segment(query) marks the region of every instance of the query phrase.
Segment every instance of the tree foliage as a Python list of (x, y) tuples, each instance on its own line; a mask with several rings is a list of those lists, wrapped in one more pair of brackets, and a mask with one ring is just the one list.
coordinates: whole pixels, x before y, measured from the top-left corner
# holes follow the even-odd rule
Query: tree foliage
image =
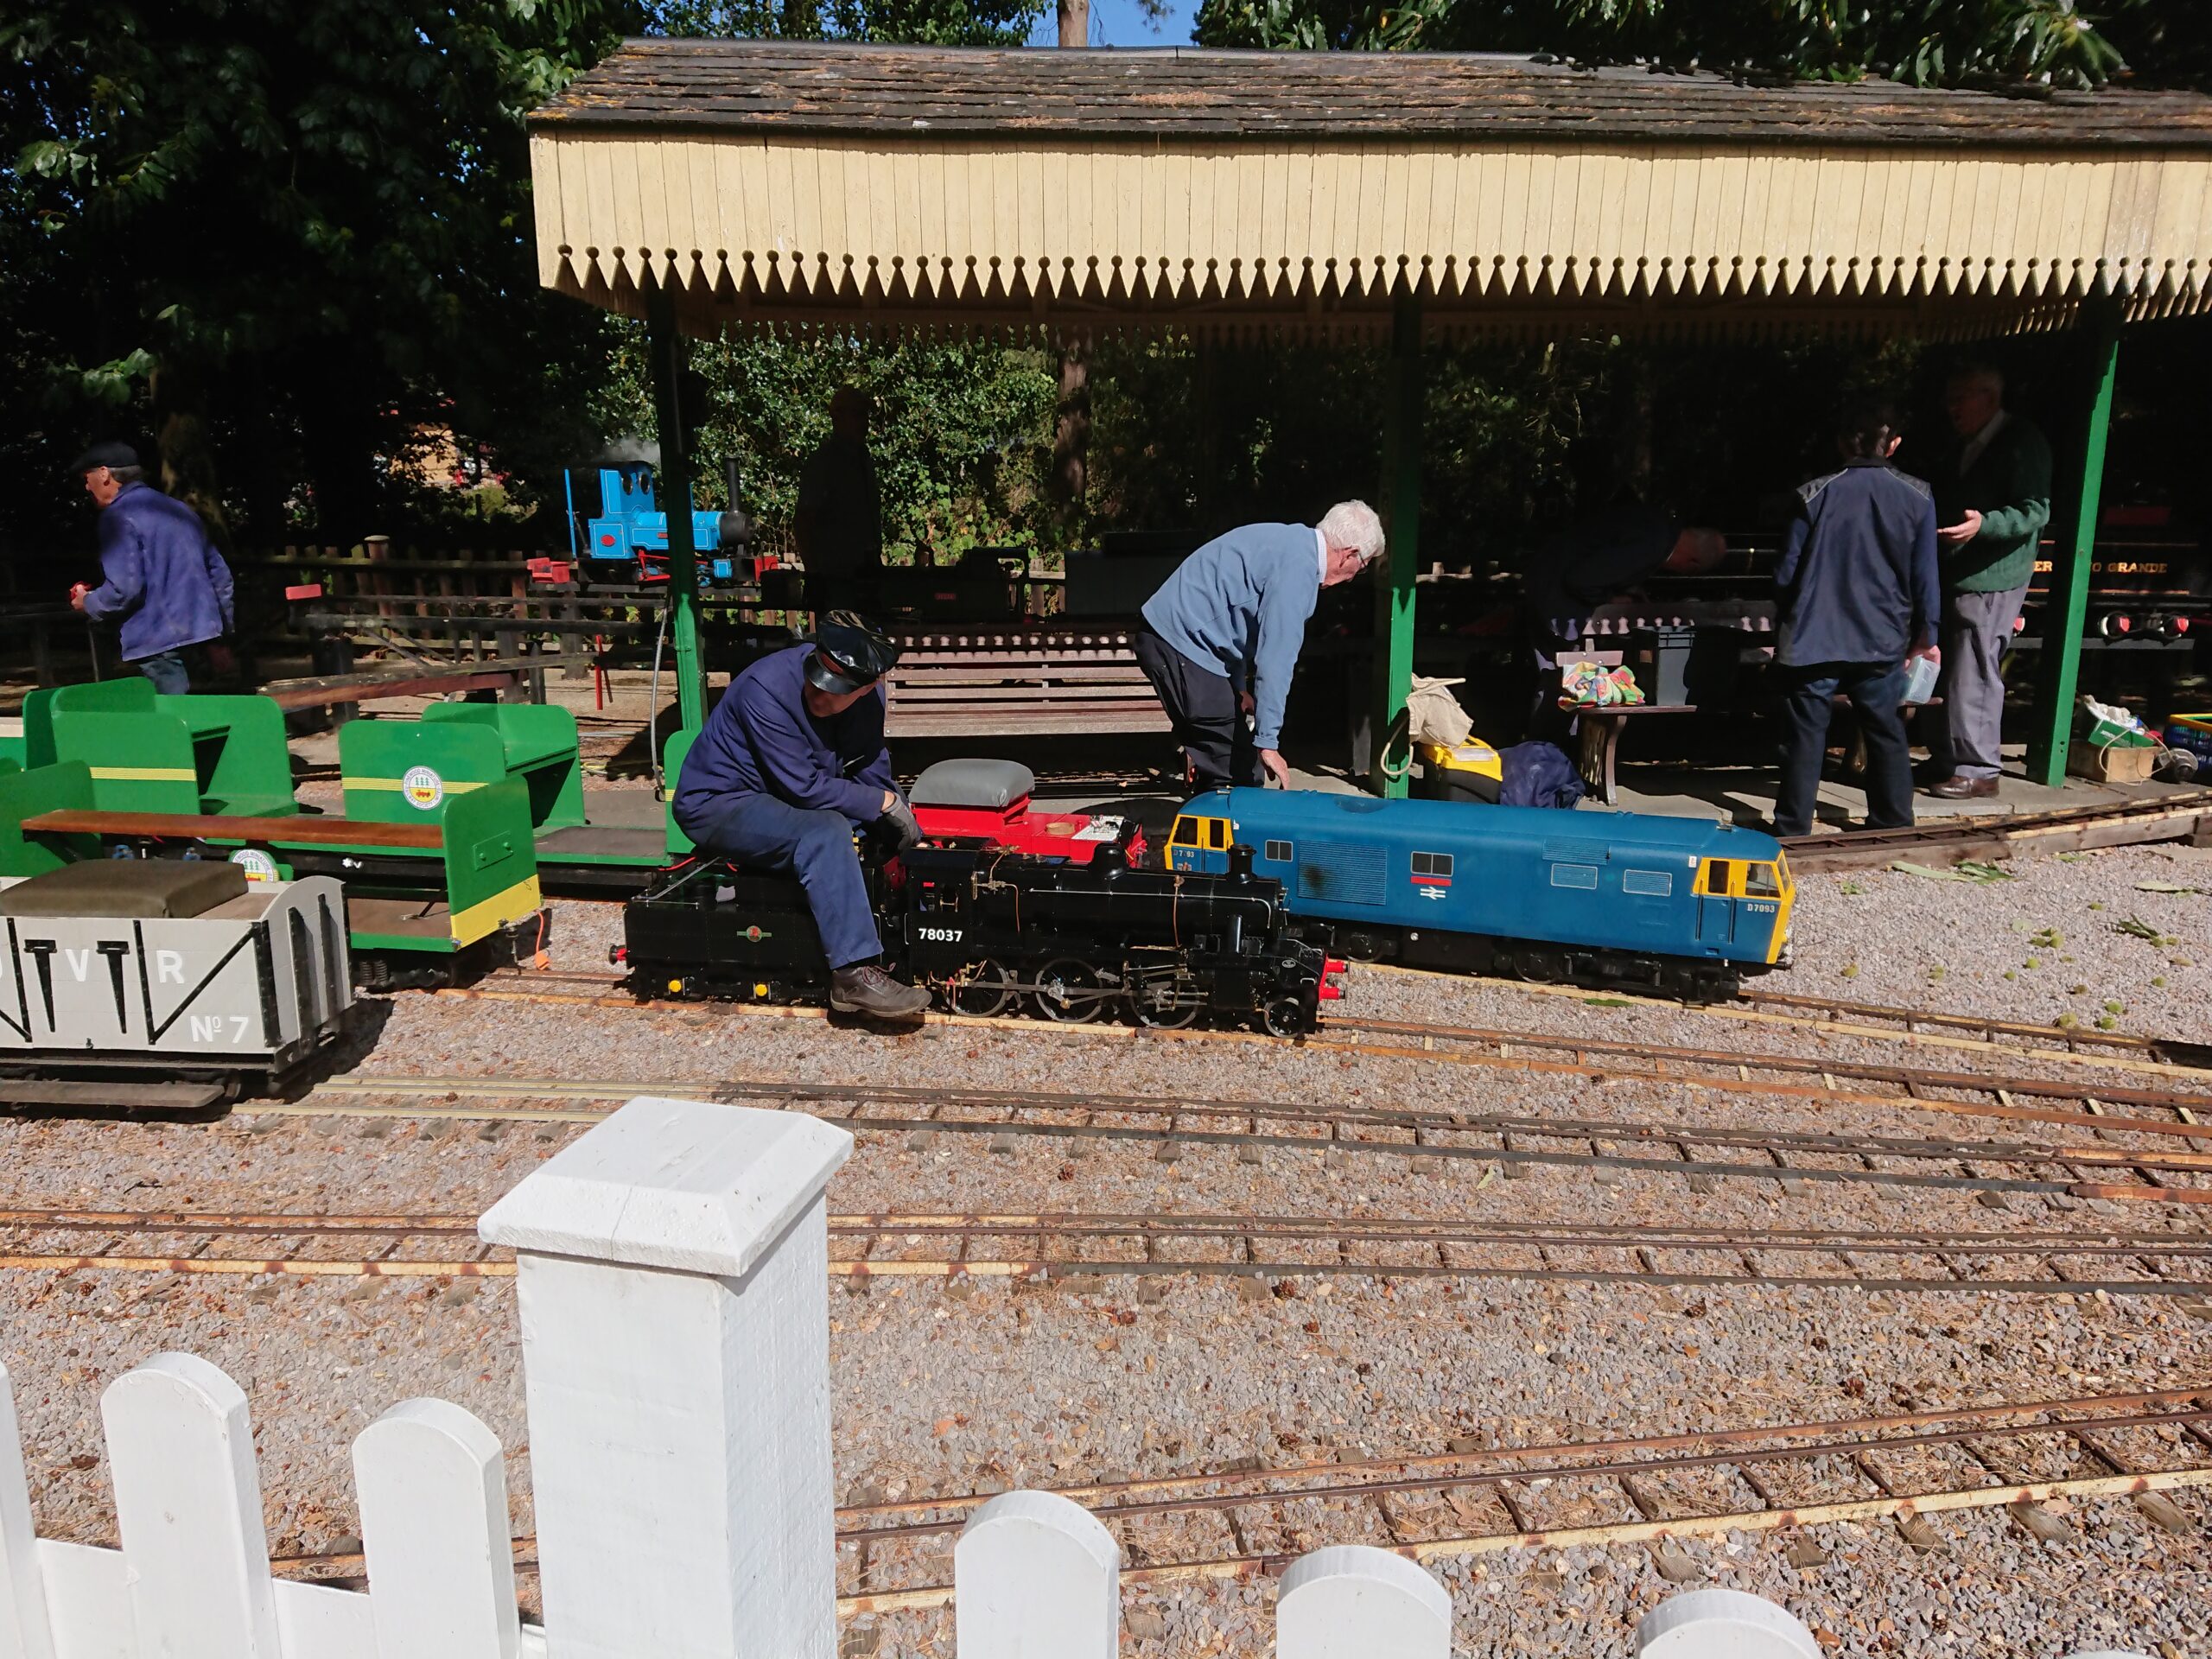
[[(867, 389), (875, 403), (870, 443), (883, 504), (886, 552), (892, 563), (947, 562), (975, 545), (1036, 544), (1048, 538), (1042, 491), (1056, 388), (1052, 360), (1041, 350), (969, 341), (880, 343), (820, 334), (770, 335), (694, 342), (690, 358), (696, 374), (692, 421), (699, 502), (721, 501), (723, 464), (736, 459), (742, 480), (741, 505), (757, 519), (766, 548), (785, 550), (803, 463), (830, 435), (828, 408), (834, 391), (848, 384)], [(651, 435), (654, 430), (642, 330), (625, 327), (608, 380), (594, 406), (595, 423), (611, 433)]]
[(87, 435), (157, 428), (170, 473), (210, 511), (245, 507), (273, 531), (300, 505), (355, 525), (389, 500), (396, 462), (425, 425), (496, 437), (509, 454), (560, 441), (549, 429), (601, 352), (595, 321), (537, 286), (522, 117), (637, 22), (625, 0), (453, 0), (429, 8), (379, 0), (47, 0), (0, 15), (0, 241), (9, 266), (0, 395), (28, 418), (13, 457), (43, 479)]
[(676, 36), (850, 41), (943, 46), (1019, 47), (1044, 9), (1041, 0), (663, 0), (653, 8), (652, 31)]
[(1284, 48), (1480, 50), (1552, 54), (1582, 64), (1637, 63), (1676, 69), (1700, 67), (1753, 78), (1855, 79), (1872, 73), (1919, 85), (2035, 85), (2088, 86), (2101, 84), (2121, 67), (2126, 44), (2162, 42), (2171, 51), (2176, 32), (2199, 34), (2202, 26), (2182, 21), (2191, 0), (2113, 0), (2117, 29), (2109, 33), (2072, 0), (1783, 0), (1763, 3), (1679, 0), (1203, 0), (1195, 32), (1205, 44)]

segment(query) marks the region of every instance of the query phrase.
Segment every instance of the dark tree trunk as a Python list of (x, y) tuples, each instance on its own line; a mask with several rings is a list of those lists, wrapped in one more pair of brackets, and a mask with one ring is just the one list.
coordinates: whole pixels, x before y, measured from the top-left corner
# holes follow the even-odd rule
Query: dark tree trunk
[(1058, 403), (1053, 448), (1052, 488), (1068, 531), (1073, 535), (1080, 526), (1087, 497), (1087, 450), (1091, 419), (1087, 348), (1080, 343), (1071, 342), (1063, 346), (1060, 357)]
[[(1052, 490), (1061, 511), (1064, 527), (1071, 537), (1080, 532), (1087, 494), (1087, 446), (1091, 423), (1087, 348), (1072, 341), (1063, 347), (1059, 362), (1058, 389), (1053, 449)], [(1058, 0), (1058, 46), (1064, 49), (1087, 48), (1090, 0)]]
[(372, 397), (356, 378), (333, 364), (320, 382), (300, 385), (297, 401), (306, 474), (312, 489), (314, 534), (324, 544), (348, 545), (364, 535), (383, 527), (374, 521), (383, 505), (376, 461), (378, 427)]
[(215, 457), (209, 441), (203, 385), (199, 376), (184, 365), (165, 361), (156, 368), (149, 379), (162, 490), (195, 509), (219, 548), (227, 555), (233, 548), (232, 529), (222, 499)]

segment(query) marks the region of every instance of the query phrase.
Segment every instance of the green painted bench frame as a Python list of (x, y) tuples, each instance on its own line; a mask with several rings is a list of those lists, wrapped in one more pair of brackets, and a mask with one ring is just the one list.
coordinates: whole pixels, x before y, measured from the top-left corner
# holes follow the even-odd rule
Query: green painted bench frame
[[(387, 949), (444, 954), (461, 950), (501, 927), (525, 919), (543, 908), (526, 791), (520, 782), (507, 781), (450, 797), (416, 823), (439, 831), (439, 849), (421, 857), (426, 878), (435, 857), (451, 924), (443, 937), (422, 933), (385, 934), (353, 927), (354, 949)], [(25, 831), (25, 822), (54, 811), (120, 812), (98, 801), (96, 782), (83, 761), (67, 760), (21, 771), (0, 765), (0, 874), (28, 876), (103, 855), (103, 838), (97, 833)], [(275, 836), (232, 842), (208, 820), (229, 815), (173, 814), (175, 836), (219, 846), (254, 846), (269, 851), (281, 874), (290, 874), (286, 851), (352, 851), (390, 861), (391, 849), (344, 842), (333, 834), (343, 821), (300, 815), (300, 840)], [(423, 896), (429, 881), (404, 885), (348, 877), (349, 897)]]
[(346, 816), (367, 822), (420, 822), (437, 804), (424, 808), (411, 801), (405, 786), (408, 773), (421, 768), (436, 776), (441, 797), (449, 799), (512, 780), (525, 789), (531, 829), (539, 833), (584, 823), (585, 813), (577, 726), (573, 712), (558, 705), (435, 703), (417, 720), (357, 719), (340, 728), (340, 748)]
[(283, 711), (271, 701), (257, 696), (162, 696), (141, 676), (32, 692), (25, 701), (23, 747), (27, 769), (73, 760), (89, 768), (99, 810), (257, 817), (286, 816), (297, 811)]

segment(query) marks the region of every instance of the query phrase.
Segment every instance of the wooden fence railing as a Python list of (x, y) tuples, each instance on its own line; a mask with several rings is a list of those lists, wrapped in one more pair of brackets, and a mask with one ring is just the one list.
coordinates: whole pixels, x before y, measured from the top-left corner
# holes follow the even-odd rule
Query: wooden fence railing
[[(830, 1455), (824, 1188), (853, 1144), (846, 1131), (804, 1115), (641, 1097), (529, 1175), (481, 1218), (482, 1237), (516, 1250), (543, 1627), (519, 1618), (502, 1450), (492, 1431), (459, 1406), (427, 1398), (396, 1403), (358, 1437), (352, 1452), (368, 1589), (362, 1592), (274, 1576), (245, 1395), (217, 1368), (188, 1354), (162, 1354), (115, 1380), (101, 1398), (120, 1549), (35, 1538), (11, 1386), (0, 1371), (0, 1659), (836, 1659), (839, 1612)], [(953, 1605), (959, 1659), (1116, 1659), (1121, 1640), (1121, 1548), (1100, 1521), (1062, 1496), (1015, 1491), (976, 1509), (954, 1547)], [(1278, 1584), (1274, 1649), (1285, 1659), (1450, 1659), (1453, 1605), (1443, 1584), (1401, 1554), (1351, 1545), (1317, 1549), (1288, 1565)], [(1710, 1588), (1674, 1597), (1644, 1618), (1636, 1638), (1643, 1659), (1822, 1659), (1814, 1634), (1782, 1607), (1738, 1592)]]

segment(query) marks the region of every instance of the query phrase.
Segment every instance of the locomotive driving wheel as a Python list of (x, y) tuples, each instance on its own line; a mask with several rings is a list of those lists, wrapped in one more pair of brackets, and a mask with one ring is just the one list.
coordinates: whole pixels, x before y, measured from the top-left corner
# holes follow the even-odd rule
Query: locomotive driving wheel
[(1135, 1013), (1140, 1025), (1156, 1029), (1181, 1029), (1194, 1024), (1204, 1008), (1204, 998), (1196, 978), (1185, 974), (1160, 974), (1140, 980), (1134, 991)]
[(1569, 970), (1565, 951), (1555, 948), (1531, 944), (1522, 948), (1515, 957), (1514, 966), (1517, 976), (1525, 981), (1538, 983), (1559, 983), (1567, 979)]
[(1059, 1023), (1085, 1023), (1096, 1019), (1104, 1009), (1109, 995), (1103, 988), (1096, 970), (1072, 958), (1062, 958), (1043, 964), (1035, 976), (1033, 998), (1039, 1014)]
[(985, 958), (946, 983), (945, 995), (948, 1007), (963, 1014), (988, 1017), (1003, 1013), (1014, 1000), (1013, 977), (1005, 966), (995, 959)]

